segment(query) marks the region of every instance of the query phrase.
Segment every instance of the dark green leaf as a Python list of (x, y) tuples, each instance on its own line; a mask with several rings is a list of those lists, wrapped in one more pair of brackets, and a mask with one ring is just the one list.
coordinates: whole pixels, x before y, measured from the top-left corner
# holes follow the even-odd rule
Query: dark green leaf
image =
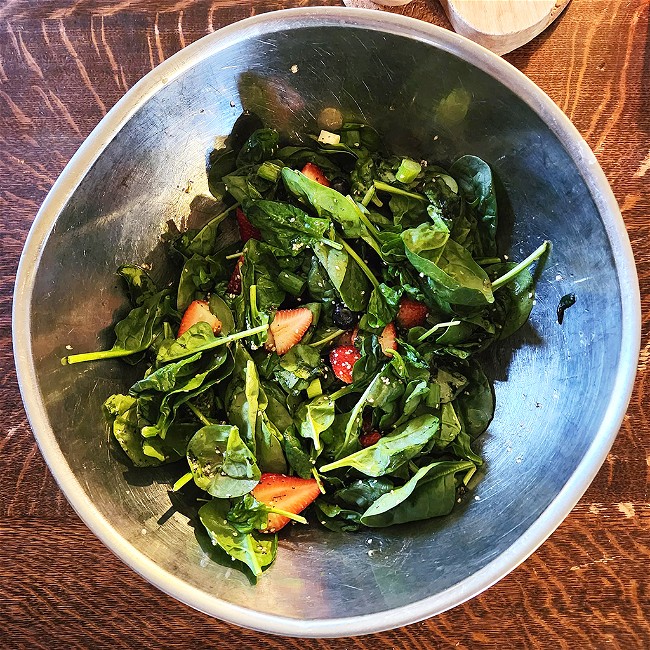
[(371, 527), (381, 527), (427, 519), (448, 514), (453, 508), (456, 497), (455, 474), (462, 471), (467, 471), (474, 468), (474, 464), (468, 461), (441, 461), (423, 467), (403, 486), (381, 496), (362, 514), (361, 523)]
[(498, 221), (496, 196), (494, 190), (491, 168), (482, 160), (475, 156), (467, 155), (458, 159), (450, 168), (450, 172), (458, 182), (460, 193), (478, 216), (476, 232), (474, 236), (477, 244), (474, 249), (474, 254), (481, 257), (489, 257), (497, 255), (496, 238)]
[(352, 201), (333, 189), (324, 186), (301, 173), (286, 167), (282, 169), (282, 177), (288, 192), (314, 208), (319, 217), (339, 223), (346, 238), (359, 238), (368, 236), (368, 232), (360, 217), (359, 207)]
[(274, 561), (277, 550), (277, 535), (271, 536), (267, 534), (253, 533), (242, 533), (232, 524), (227, 519), (229, 504), (228, 500), (214, 499), (201, 507), (199, 511), (199, 516), (211, 539), (212, 543), (219, 546), (234, 559), (238, 560), (246, 564), (255, 576), (261, 575), (263, 568), (269, 565)]
[(226, 425), (210, 425), (199, 429), (189, 442), (187, 450), (188, 462), (197, 486), (217, 498), (227, 498), (240, 496), (249, 492), (258, 484), (261, 474), (254, 456), (242, 440), (236, 426)]
[(390, 434), (381, 438), (376, 444), (322, 467), (320, 472), (326, 472), (345, 467), (351, 467), (369, 476), (380, 476), (391, 473), (401, 465), (416, 456), (431, 439), (438, 434), (440, 426), (439, 420), (436, 416), (428, 414), (416, 418), (398, 428)]

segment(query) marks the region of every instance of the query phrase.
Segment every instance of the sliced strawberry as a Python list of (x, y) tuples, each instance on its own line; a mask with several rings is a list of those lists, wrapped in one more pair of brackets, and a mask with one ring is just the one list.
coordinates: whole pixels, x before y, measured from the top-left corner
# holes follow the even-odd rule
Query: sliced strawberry
[(306, 308), (297, 308), (299, 309), (283, 310), (277, 311), (273, 320), (269, 328), (269, 336), (265, 345), (268, 350), (275, 350), (278, 355), (282, 355), (299, 342), (302, 338), (312, 322), (313, 316), (312, 312)]
[(338, 341), (338, 345), (351, 346), (355, 344), (358, 334), (359, 329), (357, 324), (352, 330), (348, 330), (339, 336)]
[(396, 331), (394, 324), (392, 323), (387, 324), (379, 337), (379, 342), (383, 353), (387, 356), (391, 356), (387, 352), (387, 350), (397, 350)]
[(250, 222), (241, 208), (237, 208), (236, 213), (241, 239), (244, 244), (250, 239), (261, 240), (261, 232), (254, 226)]
[(339, 345), (330, 352), (329, 359), (333, 370), (336, 377), (347, 384), (353, 383), (352, 373), (354, 364), (361, 358), (360, 352), (353, 346), (347, 346)]
[(218, 334), (221, 330), (222, 325), (220, 320), (211, 312), (208, 303), (202, 300), (195, 300), (187, 308), (183, 315), (177, 335), (178, 338), (194, 325), (199, 322), (206, 322), (211, 326), (214, 333)]
[(359, 436), (359, 442), (363, 448), (369, 447), (377, 443), (381, 439), (382, 435), (379, 431), (375, 430), (368, 433), (366, 433)]
[(319, 167), (313, 163), (307, 163), (301, 171), (306, 176), (310, 179), (317, 182), (322, 185), (326, 187), (330, 187), (330, 182), (320, 167)]
[(428, 314), (428, 308), (424, 304), (406, 297), (402, 297), (399, 304), (398, 313), (396, 319), (398, 323), (402, 328), (409, 329), (414, 327), (423, 325)]
[[(274, 507), (297, 515), (312, 503), (320, 494), (318, 484), (315, 479), (304, 479), (297, 477), (291, 477), (280, 474), (263, 473), (257, 486), (252, 490), (252, 494), (256, 500), (268, 506)], [(266, 528), (260, 531), (266, 533), (274, 533), (281, 529), (290, 521), (289, 517), (269, 512)]]
[(244, 262), (244, 257), (243, 255), (238, 258), (233, 271), (227, 287), (227, 291), (229, 294), (238, 295), (241, 293), (242, 284), (241, 279), (241, 267)]

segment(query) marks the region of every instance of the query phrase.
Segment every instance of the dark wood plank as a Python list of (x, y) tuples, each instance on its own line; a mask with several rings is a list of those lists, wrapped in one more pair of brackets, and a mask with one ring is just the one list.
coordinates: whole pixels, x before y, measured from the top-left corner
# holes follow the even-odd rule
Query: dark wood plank
[[(58, 174), (89, 132), (126, 90), (161, 60), (214, 29), (257, 12), (308, 4), (340, 4), (291, 0), (217, 0), (213, 2), (158, 0), (50, 0), (13, 0), (0, 6), (0, 208), (4, 225), (0, 243), (0, 346), (2, 424), (0, 430), (0, 637), (3, 647), (56, 648), (60, 647), (167, 648), (215, 645), (268, 648), (403, 648), (426, 647), (491, 648), (650, 647), (648, 568), (650, 549), (648, 480), (650, 476), (650, 430), (644, 396), (650, 356), (649, 317), (645, 316), (637, 386), (620, 433), (605, 464), (587, 493), (561, 527), (528, 561), (480, 597), (438, 617), (399, 630), (346, 641), (303, 641), (269, 638), (210, 619), (161, 594), (111, 555), (80, 522), (57, 488), (38, 451), (23, 412), (11, 356), (10, 307), (18, 257), (35, 213)], [(650, 229), (650, 62), (647, 0), (573, 0), (564, 15), (544, 34), (506, 58), (536, 82), (567, 113), (595, 151), (619, 201), (636, 256), (642, 290), (644, 314), (650, 313), (650, 253), (646, 244)], [(418, 0), (399, 12), (446, 24), (434, 0)]]

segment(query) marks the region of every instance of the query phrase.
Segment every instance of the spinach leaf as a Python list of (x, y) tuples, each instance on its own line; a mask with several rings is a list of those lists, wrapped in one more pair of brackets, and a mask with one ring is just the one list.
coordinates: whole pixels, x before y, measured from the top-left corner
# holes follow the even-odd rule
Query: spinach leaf
[(243, 346), (238, 345), (235, 354), (235, 375), (226, 397), (227, 401), (226, 407), (230, 422), (237, 426), (242, 438), (252, 451), (256, 454), (256, 434), (258, 427), (258, 414), (267, 408), (267, 398), (260, 385), (258, 372), (255, 364)]
[(300, 434), (303, 438), (312, 440), (316, 451), (321, 450), (320, 434), (331, 426), (334, 421), (335, 414), (334, 409), (334, 401), (327, 395), (322, 395), (309, 402), (305, 402), (298, 410), (294, 419), (298, 425)]
[(476, 263), (465, 249), (449, 238), (448, 233), (435, 226), (423, 224), (417, 228), (404, 231), (401, 236), (405, 244), (407, 258), (416, 270), (428, 277), (438, 300), (452, 304), (472, 306), (484, 306), (494, 302), (490, 282), (484, 270)]
[(453, 401), (469, 383), (468, 379), (462, 374), (453, 370), (438, 368), (435, 378), (436, 382), (440, 388), (440, 402), (445, 403)]
[(478, 216), (476, 231), (474, 235), (475, 243), (473, 253), (480, 257), (492, 257), (497, 255), (496, 237), (498, 222), (496, 197), (493, 183), (492, 172), (488, 164), (476, 156), (466, 155), (454, 162), (450, 169), (450, 173), (457, 181), (461, 195)]
[[(518, 331), (527, 321), (532, 310), (535, 296), (535, 281), (529, 269), (525, 269), (509, 282), (501, 287), (495, 294), (495, 310), (490, 317), (496, 324), (499, 330), (497, 339), (502, 340)], [(517, 263), (502, 263), (487, 267), (486, 271), (491, 279), (496, 279), (516, 267)]]
[(337, 291), (332, 283), (326, 270), (320, 263), (317, 256), (313, 255), (311, 259), (307, 279), (307, 284), (309, 293), (312, 299), (324, 303), (333, 301), (337, 296)]
[(332, 157), (304, 146), (284, 146), (276, 152), (276, 157), (285, 162), (285, 166), (302, 169), (308, 163), (312, 163), (318, 166), (329, 178), (333, 178), (341, 176), (342, 172), (339, 166), (332, 161)]
[(279, 140), (279, 135), (276, 130), (267, 128), (260, 128), (252, 133), (248, 139), (241, 148), (237, 156), (236, 163), (237, 168), (249, 165), (259, 164), (267, 160), (274, 158), (278, 148)]
[(440, 436), (438, 440), (436, 440), (436, 446), (439, 448), (444, 448), (454, 441), (455, 439), (461, 431), (461, 424), (451, 403), (447, 402), (442, 404), (440, 410), (441, 425)]
[(376, 478), (358, 479), (352, 482), (347, 486), (339, 489), (334, 493), (333, 498), (339, 503), (364, 511), (368, 509), (379, 497), (390, 492), (394, 487), (393, 482), (389, 479), (384, 477)]
[(293, 419), (286, 406), (286, 395), (279, 386), (274, 382), (264, 380), (261, 384), (264, 392), (267, 398), (267, 402), (266, 413), (271, 421), (272, 421), (281, 433), (293, 424)]
[(255, 167), (242, 168), (233, 173), (223, 177), (223, 181), (226, 191), (232, 195), (237, 203), (242, 203), (252, 200), (261, 200), (266, 191), (269, 187), (269, 183), (258, 176)]
[(474, 463), (467, 461), (440, 461), (421, 468), (405, 485), (379, 497), (362, 515), (360, 520), (365, 526), (380, 527), (427, 519), (448, 514), (453, 508), (456, 498), (455, 474), (473, 469)]
[(287, 393), (296, 393), (306, 389), (312, 380), (322, 375), (323, 371), (323, 364), (318, 350), (309, 345), (303, 344), (297, 344), (281, 357), (279, 361), (279, 366), (274, 373), (274, 377)]
[(468, 433), (461, 430), (454, 440), (451, 444), (451, 449), (456, 457), (465, 459), (472, 462), (477, 466), (481, 466), (483, 463), (483, 459), (471, 449), (471, 439)]
[(301, 209), (287, 203), (282, 203), (274, 201), (259, 200), (245, 205), (246, 216), (252, 224), (260, 230), (265, 241), (279, 250), (285, 255), (296, 255), (302, 251), (308, 246), (321, 241), (330, 224), (330, 220), (311, 217)]
[(198, 352), (202, 352), (216, 348), (234, 341), (266, 331), (267, 324), (244, 331), (233, 333), (227, 336), (215, 336), (210, 325), (202, 321), (194, 325), (181, 336), (176, 339), (166, 339), (159, 348), (156, 360), (157, 365), (181, 359)]
[(227, 519), (229, 504), (228, 500), (214, 499), (199, 508), (199, 517), (213, 544), (219, 546), (234, 559), (241, 561), (249, 567), (254, 576), (260, 576), (264, 568), (274, 561), (277, 551), (277, 535), (271, 536), (254, 532), (250, 533), (242, 533), (231, 523)]
[[(70, 355), (62, 359), (62, 363), (71, 364), (110, 358), (125, 358), (146, 351), (152, 344), (155, 338), (160, 332), (163, 320), (172, 312), (170, 305), (170, 292), (166, 289), (144, 299), (142, 305), (131, 310), (124, 319), (118, 322), (115, 326), (116, 341), (110, 350)], [(132, 361), (136, 363), (140, 361), (141, 356)]]
[(184, 456), (187, 443), (194, 431), (183, 427), (177, 427), (167, 441), (159, 438), (146, 440), (140, 433), (140, 427), (137, 409), (137, 398), (127, 395), (116, 394), (109, 397), (104, 404), (104, 411), (112, 433), (117, 442), (136, 467), (150, 467), (176, 461)]
[(225, 336), (231, 334), (235, 329), (235, 324), (233, 315), (231, 310), (227, 303), (217, 294), (212, 294), (209, 299), (209, 305), (210, 311), (221, 321), (221, 335)]
[(260, 480), (261, 473), (254, 456), (243, 441), (236, 426), (226, 425), (210, 425), (199, 429), (189, 442), (187, 450), (187, 459), (196, 484), (199, 488), (218, 498), (229, 498), (243, 495), (251, 491)]
[(124, 279), (126, 284), (130, 302), (133, 307), (137, 307), (141, 305), (148, 299), (158, 292), (156, 285), (146, 271), (141, 267), (134, 265), (122, 265), (117, 269), (117, 274)]
[(255, 444), (257, 464), (262, 472), (285, 474), (287, 470), (287, 462), (282, 448), (283, 437), (275, 423), (270, 419), (266, 411), (261, 411), (257, 422), (256, 439), (256, 446)]
[[(352, 412), (345, 412), (336, 414), (333, 422), (329, 428), (322, 432), (320, 439), (323, 447), (322, 457), (333, 458), (335, 459), (347, 456), (358, 450), (360, 446), (358, 439), (358, 434), (360, 430), (361, 424), (358, 418), (351, 418)], [(350, 434), (346, 436), (346, 427), (350, 421), (354, 422), (357, 428)]]
[(326, 528), (334, 532), (356, 532), (360, 527), (359, 521), (361, 515), (356, 511), (351, 509), (347, 509), (338, 505), (327, 502), (322, 499), (318, 499), (315, 503), (319, 521)]
[[(392, 364), (387, 364), (380, 372), (376, 374), (363, 393), (352, 410), (345, 430), (346, 436), (345, 446), (346, 448), (353, 433), (360, 426), (363, 410), (367, 405), (390, 415), (395, 414), (393, 420), (397, 418), (395, 410), (404, 391), (404, 384), (395, 374)], [(381, 419), (379, 425), (381, 429), (387, 428), (391, 423), (385, 419)]]
[(282, 442), (283, 448), (288, 464), (295, 473), (302, 478), (312, 478), (312, 470), (314, 467), (314, 462), (310, 455), (304, 448), (300, 439), (296, 433), (296, 428), (292, 425), (286, 428), (282, 436)]
[(398, 426), (408, 421), (415, 412), (422, 402), (426, 402), (430, 392), (430, 386), (426, 380), (413, 380), (408, 383), (400, 401), (399, 417), (395, 423)]
[(206, 298), (208, 293), (214, 288), (217, 283), (228, 278), (229, 274), (223, 262), (212, 258), (194, 254), (184, 262), (177, 290), (177, 309), (183, 313), (193, 300)]
[(396, 290), (381, 282), (378, 287), (374, 288), (370, 297), (367, 309), (367, 318), (366, 322), (369, 328), (382, 328), (395, 319), (401, 294), (401, 290)]
[(313, 249), (320, 263), (326, 271), (332, 284), (347, 307), (353, 311), (363, 311), (368, 303), (370, 295), (370, 285), (367, 278), (354, 259), (344, 250), (338, 250), (323, 244), (315, 244)]
[(381, 439), (375, 444), (320, 468), (322, 473), (345, 467), (351, 467), (368, 476), (376, 477), (391, 473), (403, 464), (418, 454), (431, 439), (438, 434), (440, 427), (439, 418), (429, 413), (415, 418)]
[(346, 238), (360, 238), (369, 236), (367, 229), (361, 219), (359, 207), (353, 202), (335, 190), (324, 186), (301, 173), (286, 167), (282, 171), (282, 177), (287, 191), (300, 200), (314, 208), (319, 217), (339, 223)]
[(493, 418), (495, 406), (494, 391), (491, 383), (478, 363), (472, 360), (464, 371), (469, 381), (466, 389), (459, 393), (454, 402), (457, 413), (463, 425), (463, 429), (472, 437), (476, 437), (485, 431)]
[(205, 257), (215, 255), (223, 249), (223, 238), (219, 237), (220, 226), (224, 219), (238, 206), (234, 205), (214, 217), (198, 231), (186, 246), (183, 252), (186, 257), (197, 255)]

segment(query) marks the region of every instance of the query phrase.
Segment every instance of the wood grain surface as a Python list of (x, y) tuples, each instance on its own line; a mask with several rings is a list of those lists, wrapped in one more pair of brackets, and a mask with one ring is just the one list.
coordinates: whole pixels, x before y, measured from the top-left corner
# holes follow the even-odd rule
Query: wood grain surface
[[(214, 620), (160, 593), (115, 558), (84, 526), (66, 502), (44, 464), (25, 417), (12, 364), (10, 313), (15, 270), (27, 232), (47, 191), (79, 145), (107, 111), (130, 86), (166, 57), (211, 31), (255, 13), (299, 5), (340, 3), (297, 0), (218, 0), (211, 2), (183, 0), (5, 0), (0, 6), (0, 270), (0, 566), (0, 648), (360, 648), (650, 648), (650, 510), (648, 488), (650, 473), (650, 424), (643, 394), (650, 371), (649, 309), (650, 305), (650, 54), (647, 0), (573, 0), (566, 12), (544, 34), (506, 58), (546, 91), (571, 119), (595, 151), (619, 201), (636, 256), (644, 305), (644, 329), (636, 389), (617, 441), (592, 486), (560, 528), (530, 559), (483, 595), (436, 618), (398, 630), (355, 639), (329, 641), (270, 638)], [(419, 0), (398, 11), (446, 25), (444, 14), (434, 1)]]

